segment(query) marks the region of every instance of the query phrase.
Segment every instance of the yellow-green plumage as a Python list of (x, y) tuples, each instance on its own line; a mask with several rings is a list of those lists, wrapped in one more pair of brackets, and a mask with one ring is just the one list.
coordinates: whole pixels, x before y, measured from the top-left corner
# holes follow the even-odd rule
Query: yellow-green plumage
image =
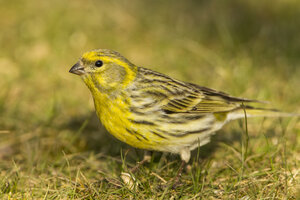
[(77, 64), (72, 67), (70, 72), (80, 75), (92, 93), (97, 114), (103, 124), (110, 133), (120, 140), (134, 147), (151, 150), (163, 151), (180, 154), (181, 158), (187, 162), (190, 157), (190, 151), (197, 147), (205, 144), (210, 141), (210, 136), (216, 131), (220, 129), (223, 125), (231, 120), (244, 117), (244, 108), (248, 117), (255, 116), (273, 116), (277, 112), (270, 110), (258, 109), (248, 106), (244, 106), (245, 103), (258, 101), (232, 97), (227, 94), (193, 84), (177, 80), (157, 72), (144, 68), (136, 66), (118, 53), (110, 50), (101, 49), (88, 52), (83, 55)]

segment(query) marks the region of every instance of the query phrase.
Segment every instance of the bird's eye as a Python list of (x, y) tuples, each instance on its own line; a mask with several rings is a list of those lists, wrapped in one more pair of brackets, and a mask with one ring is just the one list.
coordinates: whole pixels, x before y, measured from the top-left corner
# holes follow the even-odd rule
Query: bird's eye
[(97, 67), (101, 67), (103, 64), (104, 63), (100, 60), (97, 60), (95, 63), (96, 68)]

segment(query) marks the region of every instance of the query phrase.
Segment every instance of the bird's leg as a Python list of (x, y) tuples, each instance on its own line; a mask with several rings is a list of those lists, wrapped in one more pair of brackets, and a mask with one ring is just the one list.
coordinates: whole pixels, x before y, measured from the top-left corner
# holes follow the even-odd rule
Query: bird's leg
[(187, 163), (183, 160), (182, 160), (178, 171), (176, 177), (174, 178), (174, 182), (173, 187), (175, 187), (179, 185), (181, 181), (180, 181), (182, 174), (183, 169), (186, 164)]
[(130, 173), (135, 173), (143, 164), (150, 161), (151, 157), (151, 153), (149, 151), (145, 151), (144, 156), (142, 161), (138, 162), (137, 163), (130, 171), (132, 172)]
[(138, 162), (137, 163), (133, 168), (131, 168), (129, 173), (125, 172), (122, 172), (120, 176), (120, 177), (125, 185), (131, 190), (136, 188), (138, 184), (137, 185), (136, 179), (133, 174), (145, 163), (150, 161), (151, 157), (151, 156), (150, 152), (146, 151), (145, 150), (144, 156), (142, 161)]
[(184, 166), (189, 162), (190, 158), (191, 155), (190, 150), (187, 146), (186, 148), (182, 148), (180, 151), (180, 156), (182, 161), (179, 169), (175, 178), (174, 177), (174, 182), (173, 187), (175, 187), (179, 185), (180, 184), (180, 180)]

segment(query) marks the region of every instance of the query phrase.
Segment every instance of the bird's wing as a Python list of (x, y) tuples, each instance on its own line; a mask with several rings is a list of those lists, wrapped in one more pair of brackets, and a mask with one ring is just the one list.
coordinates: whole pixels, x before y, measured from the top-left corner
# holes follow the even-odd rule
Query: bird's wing
[[(185, 91), (179, 95), (173, 95), (169, 100), (162, 108), (166, 112), (173, 113), (171, 112), (178, 113), (186, 112), (195, 113), (214, 113), (227, 112), (235, 110), (241, 108), (243, 103), (255, 102), (259, 102), (259, 101), (240, 98), (233, 97), (223, 92), (220, 92), (215, 90), (200, 86), (194, 84), (181, 82), (180, 84), (184, 84), (190, 89), (188, 90), (183, 87), (181, 88)], [(173, 83), (176, 84), (176, 82)]]
[[(136, 90), (138, 87), (138, 97), (141, 99), (137, 107), (145, 109), (149, 105), (153, 107), (153, 104), (159, 105), (159, 108), (167, 113), (197, 113), (201, 114), (210, 113), (226, 112), (241, 108), (243, 103), (255, 102), (259, 102), (259, 101), (240, 98), (233, 97), (223, 92), (221, 92), (194, 84), (180, 81), (160, 73), (144, 68), (139, 68), (139, 77), (136, 82), (138, 86), (132, 87)], [(130, 93), (134, 95), (134, 92)]]

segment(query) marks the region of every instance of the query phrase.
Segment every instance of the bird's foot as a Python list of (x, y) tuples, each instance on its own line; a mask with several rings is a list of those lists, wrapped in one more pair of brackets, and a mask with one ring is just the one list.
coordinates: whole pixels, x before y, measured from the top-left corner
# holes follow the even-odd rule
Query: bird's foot
[(131, 168), (130, 172), (133, 173), (135, 173), (141, 166), (147, 162), (149, 162), (151, 159), (151, 154), (150, 156), (149, 152), (145, 152), (144, 157), (142, 161), (138, 162), (137, 163), (133, 168)]

